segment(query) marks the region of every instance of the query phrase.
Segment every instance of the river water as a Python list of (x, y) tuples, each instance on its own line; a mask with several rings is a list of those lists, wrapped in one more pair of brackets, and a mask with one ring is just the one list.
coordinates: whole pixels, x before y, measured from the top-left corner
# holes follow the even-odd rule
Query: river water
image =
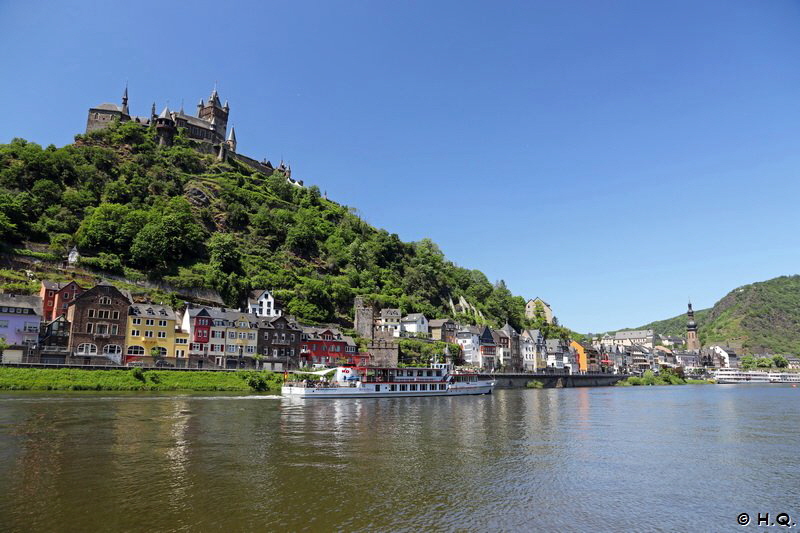
[[(800, 389), (777, 385), (692, 386), (530, 390), (497, 390), (493, 395), (476, 397), (295, 401), (261, 396), (4, 393), (0, 397), (0, 531), (517, 531), (720, 531), (756, 529), (756, 513), (788, 513), (800, 525)], [(746, 529), (736, 525), (736, 517), (746, 511), (754, 520)]]

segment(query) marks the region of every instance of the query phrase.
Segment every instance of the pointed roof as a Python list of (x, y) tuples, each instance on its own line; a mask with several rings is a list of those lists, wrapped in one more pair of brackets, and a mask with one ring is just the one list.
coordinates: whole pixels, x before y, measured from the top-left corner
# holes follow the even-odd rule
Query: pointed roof
[(227, 140), (230, 141), (236, 142), (235, 128), (232, 126), (228, 135)]
[(203, 99), (201, 98), (198, 104), (196, 105), (199, 107), (204, 107), (205, 104)]
[(215, 105), (218, 107), (220, 106), (220, 102), (217, 90), (215, 86), (211, 93), (210, 97), (209, 98), (209, 104)]
[(169, 106), (165, 106), (158, 118), (166, 118), (171, 119), (171, 113), (168, 107)]
[(225, 109), (229, 109), (229, 104), (227, 98), (226, 100), (223, 107)]

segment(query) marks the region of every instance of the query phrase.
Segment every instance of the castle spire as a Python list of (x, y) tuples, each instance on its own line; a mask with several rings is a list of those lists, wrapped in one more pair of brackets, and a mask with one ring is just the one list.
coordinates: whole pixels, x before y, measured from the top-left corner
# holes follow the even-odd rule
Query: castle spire
[(156, 112), (156, 106), (155, 102), (153, 102), (151, 108), (151, 119), (155, 119), (157, 117)]
[(226, 143), (228, 147), (232, 152), (236, 152), (236, 146), (237, 144), (235, 132), (235, 128), (232, 126), (230, 130), (227, 138)]
[(235, 128), (232, 126), (228, 136), (227, 139), (228, 141), (232, 141), (235, 143), (236, 141)]
[(129, 114), (128, 105), (128, 90), (127, 81), (126, 84), (123, 95), (122, 100), (122, 112), (125, 116)]

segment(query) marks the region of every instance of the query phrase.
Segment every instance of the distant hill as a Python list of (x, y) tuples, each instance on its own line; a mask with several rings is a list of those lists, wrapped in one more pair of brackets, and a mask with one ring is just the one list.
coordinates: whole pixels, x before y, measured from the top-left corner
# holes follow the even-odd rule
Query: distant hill
[[(743, 353), (781, 353), (800, 354), (800, 275), (780, 277), (739, 287), (730, 292), (710, 309), (695, 310), (695, 319), (698, 324), (700, 341), (704, 346), (713, 343), (729, 345)], [(625, 329), (653, 329), (655, 333), (663, 335), (686, 336), (686, 313), (668, 319), (652, 322), (639, 327)]]
[(800, 354), (800, 275), (780, 277), (739, 287), (730, 292), (709, 311), (699, 331), (701, 343), (706, 344), (716, 342), (728, 343), (747, 353), (759, 353), (763, 352)]
[[(652, 329), (657, 334), (671, 336), (678, 336), (685, 337), (686, 333), (687, 315), (684, 313), (671, 318), (652, 322), (635, 329), (640, 330)], [(704, 309), (702, 310), (695, 310), (695, 319), (700, 329), (706, 322), (710, 309)]]

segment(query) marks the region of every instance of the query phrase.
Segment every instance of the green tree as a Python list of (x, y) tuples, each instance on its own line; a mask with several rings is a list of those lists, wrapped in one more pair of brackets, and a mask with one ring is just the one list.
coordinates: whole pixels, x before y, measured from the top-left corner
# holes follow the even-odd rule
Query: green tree
[(789, 364), (787, 358), (781, 355), (776, 355), (771, 359), (773, 359), (773, 363), (775, 367), (780, 368), (784, 368), (788, 367)]

